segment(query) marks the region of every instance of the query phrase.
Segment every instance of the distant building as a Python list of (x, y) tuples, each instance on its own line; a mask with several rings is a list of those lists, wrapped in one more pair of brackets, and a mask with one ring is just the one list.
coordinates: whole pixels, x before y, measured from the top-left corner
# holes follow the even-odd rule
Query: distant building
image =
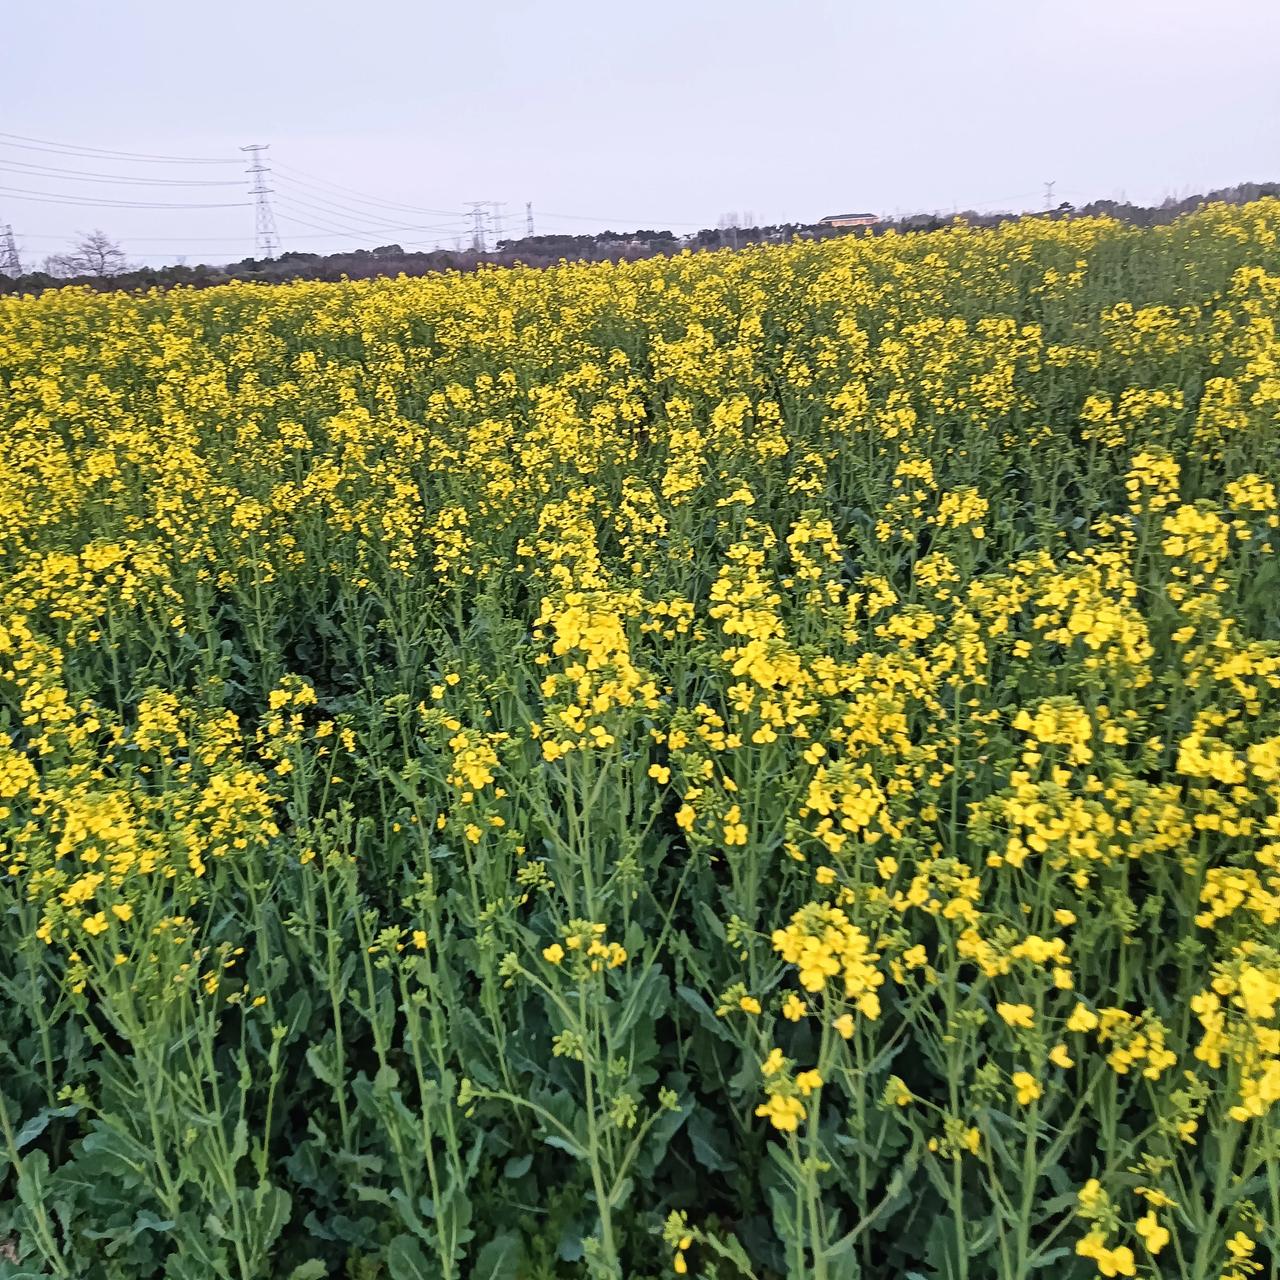
[(879, 220), (878, 216), (870, 213), (844, 213), (846, 214), (829, 215), (822, 218), (819, 225), (840, 228), (871, 226), (877, 224)]

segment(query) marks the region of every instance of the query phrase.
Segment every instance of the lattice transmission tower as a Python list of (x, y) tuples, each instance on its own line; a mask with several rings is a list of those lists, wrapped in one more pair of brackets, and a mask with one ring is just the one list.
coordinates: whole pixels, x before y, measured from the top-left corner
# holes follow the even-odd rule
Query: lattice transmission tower
[(270, 144), (252, 144), (239, 148), (250, 156), (246, 172), (250, 178), (249, 193), (254, 197), (255, 219), (255, 237), (257, 253), (261, 259), (273, 259), (278, 256), (280, 245), (270, 198), (273, 189), (266, 184), (271, 172), (265, 154)]
[(0, 224), (0, 273), (15, 277), (22, 274), (22, 266), (11, 224)]
[(467, 203), (472, 221), (472, 251), (479, 253), (485, 253), (487, 249), (485, 218), (485, 210), (493, 202), (487, 201), (472, 201)]

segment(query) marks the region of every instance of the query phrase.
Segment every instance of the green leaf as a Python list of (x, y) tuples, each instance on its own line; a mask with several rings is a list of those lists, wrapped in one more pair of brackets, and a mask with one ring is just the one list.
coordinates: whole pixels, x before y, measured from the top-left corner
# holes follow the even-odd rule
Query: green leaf
[(407, 1235), (400, 1235), (395, 1238), (387, 1248), (387, 1259), (389, 1280), (437, 1280), (439, 1268), (430, 1264), (417, 1240)]
[(830, 1280), (859, 1280), (862, 1274), (855, 1250), (851, 1246), (833, 1254), (828, 1252), (826, 1256), (826, 1273)]
[(512, 1233), (503, 1233), (489, 1241), (480, 1251), (469, 1274), (475, 1280), (516, 1280), (522, 1260), (522, 1250), (519, 1238)]
[(55, 1108), (44, 1108), (22, 1126), (15, 1135), (15, 1146), (19, 1152), (43, 1133), (52, 1119), (73, 1116), (79, 1113), (83, 1108), (78, 1104), (72, 1104)]
[(19, 1170), (18, 1183), (19, 1198), (28, 1210), (38, 1214), (42, 1212), (45, 1198), (45, 1187), (49, 1174), (49, 1163), (47, 1154), (43, 1151), (37, 1150), (23, 1160)]
[(289, 1274), (286, 1280), (324, 1280), (328, 1275), (328, 1269), (324, 1262), (317, 1259), (313, 1259), (297, 1265)]
[(237, 1163), (247, 1154), (249, 1148), (248, 1137), (248, 1128), (247, 1121), (242, 1117), (237, 1122), (234, 1128), (232, 1141), (229, 1154), (231, 1166)]
[(628, 1033), (644, 1015), (656, 1016), (667, 1002), (667, 980), (657, 965), (649, 965), (629, 992), (623, 1016), (617, 1020), (613, 1030), (614, 1037), (620, 1039)]
[(312, 1003), (308, 992), (303, 988), (299, 988), (290, 999), (283, 1024), (287, 1027), (286, 1042), (305, 1029), (310, 1020), (312, 1012)]
[(711, 936), (721, 943), (725, 942), (727, 937), (725, 926), (708, 902), (703, 901), (696, 904), (698, 913)]
[(732, 1042), (734, 1038), (722, 1019), (717, 1018), (711, 1008), (699, 993), (686, 985), (678, 985), (677, 993), (682, 1001), (697, 1013), (704, 1028), (720, 1040)]
[(145, 1174), (151, 1164), (151, 1154), (142, 1144), (120, 1130), (106, 1127), (101, 1121), (94, 1121), (94, 1129), (81, 1140), (75, 1159), (78, 1174), (90, 1180), (98, 1178), (112, 1180), (121, 1188), (137, 1185), (145, 1180)]
[(291, 1196), (283, 1189), (267, 1183), (254, 1188), (241, 1188), (240, 1195), (243, 1216), (250, 1222), (257, 1252), (263, 1256), (267, 1253), (289, 1219), (292, 1207)]
[(211, 1276), (227, 1274), (227, 1252), (211, 1240), (195, 1214), (188, 1212), (180, 1215), (172, 1235), (178, 1248), (168, 1259), (164, 1275), (169, 1280), (207, 1280)]
[(706, 1245), (721, 1258), (736, 1265), (742, 1274), (753, 1278), (755, 1274), (744, 1247), (735, 1235), (724, 1238), (708, 1233), (704, 1238)]
[(585, 1252), (583, 1240), (581, 1223), (573, 1223), (568, 1226), (562, 1234), (557, 1247), (557, 1257), (563, 1261), (573, 1263), (581, 1261)]
[(551, 1131), (545, 1131), (541, 1137), (545, 1144), (562, 1150), (571, 1155), (576, 1159), (585, 1159), (586, 1151), (578, 1144), (569, 1140), (557, 1132)]
[(1050, 1265), (1062, 1259), (1073, 1255), (1074, 1250), (1066, 1246), (1053, 1249), (1041, 1254), (1034, 1255), (1027, 1266), (1029, 1270), (1039, 1269)]
[(333, 1088), (339, 1088), (341, 1083), (338, 1077), (336, 1063), (331, 1061), (325, 1051), (326, 1046), (315, 1044), (308, 1048), (305, 1055), (307, 1062), (315, 1076), (322, 1082)]
[(720, 1149), (726, 1132), (723, 1125), (713, 1123), (711, 1112), (699, 1107), (693, 1113), (687, 1126), (695, 1160), (705, 1169), (711, 1172), (727, 1172), (736, 1167), (734, 1161)]

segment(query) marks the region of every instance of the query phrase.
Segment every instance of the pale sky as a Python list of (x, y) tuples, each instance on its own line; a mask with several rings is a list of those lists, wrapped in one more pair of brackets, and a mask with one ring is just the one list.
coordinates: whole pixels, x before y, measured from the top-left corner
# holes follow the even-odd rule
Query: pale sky
[[(248, 200), (239, 145), (269, 142), (281, 247), (322, 251), (391, 242), (426, 247), (465, 237), (466, 201), (503, 201), (506, 232), (521, 234), (528, 200), (539, 232), (707, 227), (734, 210), (760, 223), (815, 220), (828, 213), (1041, 207), (1045, 180), (1055, 180), (1055, 200), (1109, 197), (1151, 202), (1247, 180), (1280, 180), (1280, 3), (1272, 0), (759, 0), (603, 4), (596, 0), (502, 0), (447, 4), (432, 0), (229, 0), (199, 5), (163, 0), (8, 0), (0, 50), (0, 223), (12, 223), (25, 261), (36, 263), (79, 231), (101, 226), (137, 261), (226, 261), (253, 252), (253, 208), (95, 208), (84, 201), (234, 204)], [(226, 165), (154, 164), (77, 152), (88, 150), (230, 159)]]

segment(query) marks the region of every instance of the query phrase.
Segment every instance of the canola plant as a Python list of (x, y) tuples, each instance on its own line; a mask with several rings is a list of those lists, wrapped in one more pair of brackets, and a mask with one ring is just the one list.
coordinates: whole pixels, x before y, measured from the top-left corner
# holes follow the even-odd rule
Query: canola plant
[(664, 1276), (986, 1280), (1147, 1276), (1248, 1280), (1280, 1269), (1280, 202), (1264, 201), (1138, 231), (1107, 220), (1042, 220), (607, 264), (378, 281), (102, 295), (71, 289), (0, 302), (0, 1277), (100, 1280), (414, 1280)]

